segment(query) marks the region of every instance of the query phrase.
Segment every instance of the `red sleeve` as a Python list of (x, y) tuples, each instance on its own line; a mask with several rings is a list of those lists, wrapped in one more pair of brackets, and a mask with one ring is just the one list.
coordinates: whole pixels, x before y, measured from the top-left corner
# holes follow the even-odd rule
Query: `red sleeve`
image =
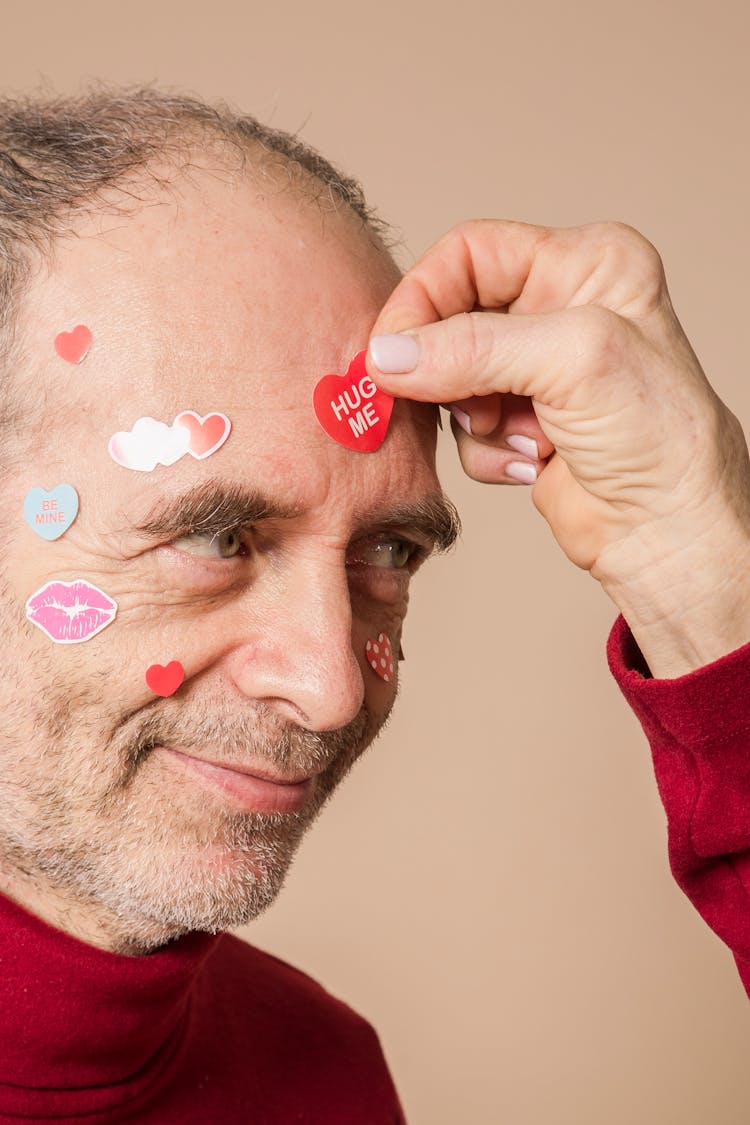
[(654, 679), (622, 614), (618, 617), (607, 642), (608, 665), (621, 691), (638, 718), (649, 741), (659, 791), (667, 816), (670, 866), (675, 879), (709, 925), (732, 950), (746, 991), (750, 994), (750, 642), (710, 664), (673, 679)]

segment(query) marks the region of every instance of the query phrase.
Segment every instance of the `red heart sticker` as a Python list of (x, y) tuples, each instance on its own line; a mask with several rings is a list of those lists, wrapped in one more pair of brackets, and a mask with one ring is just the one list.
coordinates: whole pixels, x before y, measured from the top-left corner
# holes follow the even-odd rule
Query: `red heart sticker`
[(219, 449), (228, 438), (231, 428), (231, 422), (223, 413), (215, 412), (202, 417), (194, 411), (187, 410), (180, 413), (174, 420), (174, 424), (186, 428), (190, 434), (190, 439), (188, 451), (195, 459), (204, 459)]
[(185, 680), (185, 670), (179, 661), (172, 661), (165, 666), (154, 664), (147, 669), (145, 678), (148, 686), (157, 696), (166, 697), (173, 695)]
[(83, 325), (78, 325), (70, 332), (61, 332), (55, 337), (54, 346), (57, 353), (62, 359), (70, 363), (78, 364), (85, 358), (92, 344), (92, 334), (89, 328)]
[(366, 658), (370, 666), (377, 675), (386, 682), (391, 682), (394, 678), (394, 665), (391, 642), (385, 633), (379, 633), (377, 638), (367, 640), (365, 649), (366, 653)]
[(378, 388), (367, 373), (365, 365), (366, 350), (362, 350), (353, 358), (345, 375), (327, 374), (320, 379), (314, 390), (313, 402), (316, 415), (323, 428), (332, 439), (349, 449), (364, 452), (375, 452), (385, 439), (394, 403), (394, 398)]

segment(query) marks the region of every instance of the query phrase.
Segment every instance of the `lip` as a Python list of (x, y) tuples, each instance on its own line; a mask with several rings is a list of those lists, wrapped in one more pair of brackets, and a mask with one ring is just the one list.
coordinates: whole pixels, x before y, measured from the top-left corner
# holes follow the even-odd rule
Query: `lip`
[(159, 746), (153, 752), (160, 752), (174, 765), (186, 774), (219, 791), (247, 811), (270, 812), (291, 812), (300, 810), (308, 803), (314, 792), (318, 775), (290, 778), (271, 773), (266, 767), (234, 766), (220, 765), (188, 754), (173, 747)]
[(32, 595), (26, 603), (26, 617), (57, 643), (78, 643), (93, 637), (113, 621), (117, 612), (117, 603), (97, 587), (81, 578), (69, 583), (57, 580), (47, 583)]

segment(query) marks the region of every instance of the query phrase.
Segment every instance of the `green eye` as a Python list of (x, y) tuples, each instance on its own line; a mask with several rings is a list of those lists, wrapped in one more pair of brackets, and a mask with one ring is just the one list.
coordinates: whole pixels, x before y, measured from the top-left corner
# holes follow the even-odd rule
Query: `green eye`
[(403, 539), (391, 539), (362, 544), (356, 552), (356, 557), (353, 561), (366, 564), (377, 568), (396, 570), (405, 568), (417, 550), (415, 544)]
[(242, 548), (242, 538), (239, 530), (229, 530), (216, 535), (205, 533), (191, 533), (174, 540), (171, 545), (176, 549), (201, 557), (208, 558), (229, 559), (237, 556)]

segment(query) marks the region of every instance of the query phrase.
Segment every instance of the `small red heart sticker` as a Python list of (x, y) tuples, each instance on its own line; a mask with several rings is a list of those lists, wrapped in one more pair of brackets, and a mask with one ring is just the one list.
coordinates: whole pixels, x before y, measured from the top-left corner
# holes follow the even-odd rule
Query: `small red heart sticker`
[(62, 359), (70, 363), (78, 364), (85, 358), (92, 344), (92, 334), (89, 328), (83, 325), (78, 325), (70, 332), (61, 332), (55, 337), (54, 346), (57, 353)]
[(367, 640), (365, 648), (367, 661), (374, 672), (386, 682), (391, 682), (394, 678), (395, 665), (393, 659), (392, 646), (388, 636), (380, 632), (377, 637)]
[(385, 439), (394, 403), (394, 398), (378, 388), (367, 372), (365, 365), (366, 350), (362, 350), (353, 358), (345, 375), (328, 374), (321, 378), (315, 388), (313, 398), (315, 413), (322, 427), (333, 440), (349, 449), (364, 452), (375, 452)]
[(165, 666), (154, 664), (147, 669), (145, 678), (148, 686), (157, 696), (166, 697), (173, 695), (185, 680), (185, 670), (179, 661), (172, 661)]

